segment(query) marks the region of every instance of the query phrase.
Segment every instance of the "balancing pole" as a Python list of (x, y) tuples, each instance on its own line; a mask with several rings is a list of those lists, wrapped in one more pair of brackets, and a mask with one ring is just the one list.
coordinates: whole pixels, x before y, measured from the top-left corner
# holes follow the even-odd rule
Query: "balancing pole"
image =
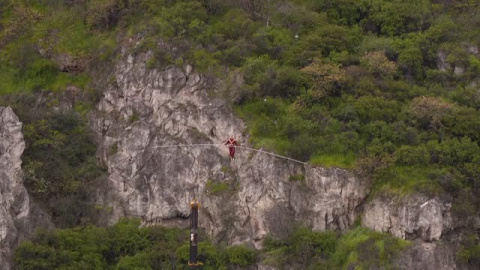
[(188, 265), (193, 269), (198, 269), (198, 266), (204, 265), (202, 263), (197, 261), (197, 255), (198, 249), (197, 251), (198, 246), (197, 246), (198, 224), (198, 212), (200, 205), (196, 200), (195, 197), (191, 203), (190, 202), (191, 209), (191, 213), (190, 218), (191, 222), (190, 231), (190, 253)]

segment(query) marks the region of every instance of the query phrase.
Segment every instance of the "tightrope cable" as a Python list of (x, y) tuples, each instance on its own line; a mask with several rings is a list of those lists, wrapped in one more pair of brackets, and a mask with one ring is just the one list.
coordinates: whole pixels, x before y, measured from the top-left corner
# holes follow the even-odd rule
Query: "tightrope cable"
[(220, 146), (223, 144), (179, 144), (175, 145), (168, 145), (156, 146), (156, 148), (165, 148), (182, 147), (186, 147), (203, 146)]
[[(244, 150), (253, 151), (260, 153), (271, 155), (276, 157), (292, 161), (297, 163), (306, 164), (308, 164), (306, 162), (302, 162), (302, 161), (291, 158), (262, 150), (252, 148), (243, 146), (235, 146), (235, 148), (244, 149)], [(168, 145), (156, 146), (156, 148), (164, 148), (183, 147), (187, 147), (208, 146), (217, 146), (215, 147), (226, 145), (224, 144), (179, 144), (175, 145)]]
[(256, 151), (257, 152), (266, 154), (274, 156), (280, 158), (289, 160), (295, 162), (303, 164), (307, 164), (306, 162), (302, 162), (302, 161), (291, 158), (284, 156), (276, 154), (262, 150), (252, 148), (241, 146), (236, 146), (236, 148), (244, 149), (252, 151)]

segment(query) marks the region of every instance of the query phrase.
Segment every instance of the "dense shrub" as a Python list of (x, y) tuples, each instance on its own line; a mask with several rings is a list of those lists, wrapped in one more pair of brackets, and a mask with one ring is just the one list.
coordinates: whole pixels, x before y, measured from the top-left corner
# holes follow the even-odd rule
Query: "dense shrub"
[(331, 232), (314, 232), (309, 229), (298, 227), (293, 232), (286, 240), (278, 240), (268, 237), (265, 240), (265, 254), (260, 255), (265, 258), (263, 263), (275, 266), (281, 269), (345, 269), (358, 267), (367, 269), (372, 268), (384, 268), (388, 269), (392, 267), (391, 262), (409, 245), (408, 241), (395, 238), (389, 235), (371, 231), (365, 228), (358, 227), (343, 235), (339, 236)]
[(395, 153), (396, 161), (398, 164), (405, 165), (416, 165), (423, 166), (427, 165), (430, 161), (430, 157), (429, 153), (424, 145), (416, 146), (412, 146), (404, 145), (399, 148)]
[(62, 227), (77, 225), (84, 221), (82, 217), (93, 218), (96, 211), (90, 202), (87, 194), (90, 187), (103, 173), (103, 169), (98, 164), (95, 156), (96, 148), (85, 126), (85, 120), (75, 113), (69, 114), (56, 114), (36, 119), (24, 127), (24, 136), (26, 143), (26, 148), (24, 154), (24, 160), (25, 182), (30, 192), (48, 207), (56, 224)]

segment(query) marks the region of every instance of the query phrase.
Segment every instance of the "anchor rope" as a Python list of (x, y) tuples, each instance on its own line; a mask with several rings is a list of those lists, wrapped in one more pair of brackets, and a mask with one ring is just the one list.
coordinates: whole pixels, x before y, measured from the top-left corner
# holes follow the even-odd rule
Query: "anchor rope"
[[(242, 149), (250, 151), (254, 151), (260, 153), (266, 154), (280, 158), (303, 164), (307, 164), (306, 162), (302, 162), (302, 161), (291, 158), (262, 150), (243, 146), (233, 146), (236, 148)], [(163, 148), (184, 147), (195, 147), (200, 146), (200, 147), (204, 146), (208, 147), (209, 146), (214, 146), (218, 147), (219, 146), (227, 146), (224, 144), (178, 144), (176, 145), (168, 145), (156, 146), (156, 148)]]

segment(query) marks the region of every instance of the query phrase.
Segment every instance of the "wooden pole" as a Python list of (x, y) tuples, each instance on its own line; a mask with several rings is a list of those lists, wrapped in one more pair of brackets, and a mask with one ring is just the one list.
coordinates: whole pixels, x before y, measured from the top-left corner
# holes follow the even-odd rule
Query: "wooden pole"
[(203, 265), (203, 264), (197, 261), (198, 247), (197, 237), (198, 235), (198, 212), (200, 205), (196, 200), (194, 197), (194, 200), (190, 203), (191, 207), (191, 212), (190, 219), (191, 223), (190, 230), (190, 252), (189, 261), (188, 265), (193, 269), (198, 269), (198, 266)]

